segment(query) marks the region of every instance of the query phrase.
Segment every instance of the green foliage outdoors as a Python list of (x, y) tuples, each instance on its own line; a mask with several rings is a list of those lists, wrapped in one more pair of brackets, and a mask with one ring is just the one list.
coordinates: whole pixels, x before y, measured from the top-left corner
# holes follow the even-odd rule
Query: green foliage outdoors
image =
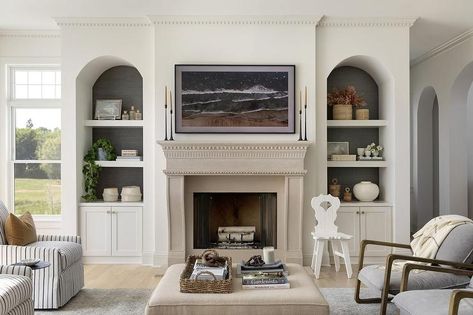
[[(29, 211), (33, 214), (60, 214), (61, 210), (61, 183), (60, 164), (52, 163), (30, 163), (24, 164), (17, 163), (14, 170), (15, 182), (15, 212), (19, 214)], [(15, 147), (16, 145), (16, 160), (60, 160), (61, 156), (61, 132), (58, 128), (51, 130), (44, 128), (35, 128), (31, 118), (26, 124), (26, 128), (16, 128)]]

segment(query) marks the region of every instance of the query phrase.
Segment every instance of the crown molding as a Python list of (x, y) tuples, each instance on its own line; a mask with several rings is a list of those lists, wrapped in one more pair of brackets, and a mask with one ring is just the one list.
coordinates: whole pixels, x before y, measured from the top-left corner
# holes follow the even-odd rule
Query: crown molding
[(296, 16), (291, 15), (283, 16), (285, 15), (263, 16), (252, 15), (244, 16), (202, 16), (198, 15), (194, 16), (188, 15), (167, 16), (163, 15), (161, 16), (148, 16), (149, 20), (156, 25), (313, 25), (317, 26), (322, 16), (314, 16), (306, 15)]
[(0, 37), (15, 38), (60, 38), (60, 32), (56, 30), (0, 30)]
[(413, 67), (427, 60), (445, 52), (446, 51), (454, 47), (459, 45), (465, 41), (473, 37), (473, 29), (472, 29), (460, 34), (434, 48), (427, 52), (412, 60), (410, 66)]
[(408, 17), (334, 17), (324, 16), (319, 23), (319, 27), (411, 27), (415, 22), (418, 18)]
[(123, 17), (119, 18), (97, 17), (92, 18), (86, 17), (58, 17), (54, 19), (56, 23), (60, 28), (75, 27), (147, 27), (152, 26), (148, 18), (144, 17)]

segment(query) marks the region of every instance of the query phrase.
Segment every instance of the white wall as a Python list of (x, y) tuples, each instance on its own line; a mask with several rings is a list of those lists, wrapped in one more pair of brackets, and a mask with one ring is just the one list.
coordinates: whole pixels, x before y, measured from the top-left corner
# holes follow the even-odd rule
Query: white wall
[[(4, 31), (0, 33), (0, 149), (0, 198), (8, 207), (12, 207), (13, 203), (12, 196), (12, 188), (9, 181), (12, 175), (9, 172), (9, 164), (10, 158), (8, 148), (10, 144), (10, 134), (11, 118), (9, 115), (6, 101), (7, 99), (7, 71), (9, 65), (22, 64), (60, 64), (60, 37), (58, 32), (48, 31)], [(39, 234), (55, 234), (60, 233), (61, 222), (46, 220), (36, 220), (36, 226)]]
[[(473, 60), (473, 38), (470, 36), (443, 51), (424, 61), (411, 67), (411, 101), (412, 127), (414, 132), (418, 129), (417, 122), (417, 112), (422, 91), (427, 87), (433, 87), (437, 95), (439, 110), (439, 161), (440, 169), (439, 174), (440, 214), (454, 213), (468, 216), (468, 183), (467, 140), (466, 136), (467, 124), (467, 100), (468, 90), (473, 80), (473, 76), (471, 64)], [(417, 146), (412, 147), (413, 160), (416, 160)], [(417, 166), (413, 164), (413, 175), (418, 172)], [(415, 187), (416, 182), (410, 184)], [(470, 70), (465, 73), (465, 69)]]

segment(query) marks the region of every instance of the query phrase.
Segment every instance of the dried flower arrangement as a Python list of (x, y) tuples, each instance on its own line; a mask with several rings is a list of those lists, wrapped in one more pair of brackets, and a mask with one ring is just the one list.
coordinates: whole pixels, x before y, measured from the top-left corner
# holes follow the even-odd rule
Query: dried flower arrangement
[(355, 87), (351, 85), (348, 86), (341, 90), (335, 89), (334, 88), (332, 92), (328, 93), (327, 100), (328, 106), (331, 106), (339, 104), (347, 105), (351, 105), (357, 108), (360, 108), (366, 106), (366, 103), (363, 97), (358, 94)]

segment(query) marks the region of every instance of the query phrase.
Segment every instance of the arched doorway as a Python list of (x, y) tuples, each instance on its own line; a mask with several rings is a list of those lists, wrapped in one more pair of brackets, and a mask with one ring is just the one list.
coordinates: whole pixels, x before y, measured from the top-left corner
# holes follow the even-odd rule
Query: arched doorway
[(417, 184), (417, 191), (413, 211), (415, 211), (416, 229), (417, 230), (434, 217), (439, 215), (439, 115), (438, 100), (437, 95), (433, 87), (426, 87), (423, 91), (420, 97), (417, 112)]

